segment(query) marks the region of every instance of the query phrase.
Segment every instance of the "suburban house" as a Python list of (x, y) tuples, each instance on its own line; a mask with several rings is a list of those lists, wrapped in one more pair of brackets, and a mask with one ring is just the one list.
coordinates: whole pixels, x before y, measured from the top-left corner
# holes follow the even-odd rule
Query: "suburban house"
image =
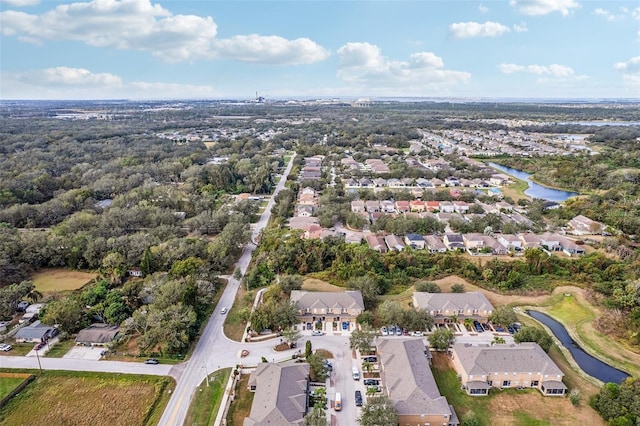
[(452, 355), (453, 365), (460, 378), (464, 388), (469, 395), (487, 395), (490, 388), (538, 388), (544, 396), (561, 396), (566, 393), (567, 388), (562, 381), (564, 374), (537, 343), (505, 344), (473, 346), (461, 343), (453, 344)]
[(298, 217), (312, 217), (314, 213), (314, 209), (313, 206), (307, 205), (297, 205), (296, 207), (296, 211), (295, 215)]
[(76, 344), (88, 346), (104, 346), (114, 341), (120, 329), (118, 325), (112, 325), (101, 323), (95, 323), (81, 330), (75, 340)]
[(459, 323), (468, 317), (480, 322), (487, 322), (488, 318), (493, 312), (494, 308), (482, 292), (451, 293), (438, 293), (414, 292), (412, 301), (415, 308), (419, 310), (426, 310), (431, 314), (436, 324), (443, 323), (453, 322), (454, 316)]
[(512, 249), (517, 251), (521, 251), (523, 247), (522, 241), (519, 236), (512, 234), (498, 234), (497, 237), (497, 241), (501, 244), (508, 249)]
[(299, 229), (303, 230), (312, 225), (317, 225), (319, 220), (315, 217), (293, 217), (289, 219), (289, 225), (290, 229)]
[(372, 234), (368, 234), (365, 238), (370, 249), (383, 253), (388, 252), (387, 246), (383, 237)]
[(454, 234), (448, 233), (443, 236), (443, 242), (445, 246), (446, 246), (448, 250), (456, 250), (460, 249), (465, 250), (465, 244), (463, 238), (461, 234)]
[(298, 312), (298, 320), (302, 325), (303, 329), (313, 329), (319, 322), (323, 330), (331, 330), (332, 325), (334, 330), (346, 330), (355, 329), (356, 325), (356, 317), (363, 312), (365, 308), (361, 292), (357, 291), (333, 292), (311, 292), (299, 290), (292, 290), (290, 300), (295, 306)]
[(255, 392), (249, 417), (245, 418), (243, 426), (287, 425), (296, 425), (300, 426), (304, 424), (303, 419), (308, 409), (309, 364), (284, 364), (260, 363), (250, 377), (248, 386), (251, 391)]
[(386, 392), (398, 415), (398, 425), (445, 425), (449, 426), (458, 425), (459, 421), (453, 408), (440, 393), (429, 365), (429, 361), (425, 356), (426, 348), (422, 339), (416, 340), (384, 339), (376, 346), (380, 363), (380, 374), (384, 392)]
[(407, 246), (409, 246), (414, 249), (424, 249), (426, 244), (424, 239), (421, 235), (414, 233), (410, 233), (405, 236), (405, 242)]
[(439, 201), (425, 201), (427, 210), (431, 212), (438, 211), (439, 211)]
[(384, 200), (380, 202), (380, 206), (381, 212), (389, 214), (394, 213), (396, 212), (395, 203), (392, 201), (388, 200)]
[(384, 237), (384, 240), (387, 246), (390, 251), (393, 250), (400, 251), (404, 250), (405, 246), (401, 238), (393, 234), (391, 234)]
[(586, 235), (601, 234), (604, 230), (604, 225), (587, 217), (582, 215), (578, 215), (569, 221), (568, 224), (572, 229), (572, 233), (575, 235)]
[(410, 205), (409, 201), (404, 201), (400, 200), (395, 202), (395, 205), (397, 213), (401, 213), (399, 214), (405, 213), (405, 214), (410, 212)]
[(561, 238), (559, 235), (547, 232), (539, 236), (541, 246), (549, 251), (562, 251), (562, 246), (560, 242)]
[(433, 235), (424, 235), (425, 245), (426, 249), (431, 253), (445, 253), (447, 250), (447, 248), (441, 240), (437, 237)]
[(58, 329), (52, 326), (42, 324), (38, 319), (31, 324), (20, 329), (15, 336), (17, 343), (23, 343), (27, 342), (36, 343), (45, 342), (58, 334)]
[(462, 201), (455, 201), (453, 202), (454, 206), (454, 209), (456, 213), (464, 214), (467, 213), (470, 207), (470, 204), (466, 202)]
[(449, 201), (440, 201), (439, 204), (439, 208), (440, 212), (449, 213), (453, 213), (455, 212), (455, 208), (453, 202)]
[(421, 212), (425, 210), (425, 204), (423, 201), (419, 200), (411, 200), (410, 203), (410, 210), (413, 212)]
[(377, 200), (369, 200), (365, 202), (365, 210), (369, 213), (375, 213), (380, 212), (380, 202)]
[(520, 234), (519, 236), (522, 241), (522, 247), (523, 249), (534, 248), (541, 248), (542, 244), (541, 243), (541, 238), (535, 234), (531, 233), (526, 233), (524, 234)]
[(365, 212), (365, 202), (361, 200), (355, 200), (351, 202), (351, 211), (355, 213), (358, 213)]

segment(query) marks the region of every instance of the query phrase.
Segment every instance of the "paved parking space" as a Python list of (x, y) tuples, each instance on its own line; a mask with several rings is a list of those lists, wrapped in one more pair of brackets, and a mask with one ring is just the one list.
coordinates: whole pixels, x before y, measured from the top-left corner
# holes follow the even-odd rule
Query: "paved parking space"
[(101, 353), (105, 348), (98, 347), (78, 346), (73, 346), (62, 358), (73, 359), (98, 360), (101, 358)]

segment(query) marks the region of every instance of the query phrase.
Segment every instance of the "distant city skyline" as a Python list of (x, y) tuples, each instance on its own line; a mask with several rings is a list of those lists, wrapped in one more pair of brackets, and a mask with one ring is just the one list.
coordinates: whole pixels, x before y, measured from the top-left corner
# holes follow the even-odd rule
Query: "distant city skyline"
[(53, 0), (0, 0), (0, 99), (252, 99), (256, 93), (269, 99), (392, 97), (538, 99), (640, 99), (640, 3), (636, 1), (531, 0), (485, 1), (450, 0), (378, 1), (360, 0), (330, 1), (320, 0), (204, 1), (97, 0), (72, 2)]

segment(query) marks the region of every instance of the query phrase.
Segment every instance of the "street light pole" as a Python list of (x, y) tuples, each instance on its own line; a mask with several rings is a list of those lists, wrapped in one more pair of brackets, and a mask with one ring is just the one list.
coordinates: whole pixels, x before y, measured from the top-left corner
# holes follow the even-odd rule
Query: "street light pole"
[(35, 350), (38, 364), (40, 373), (42, 373), (42, 369), (41, 364), (39, 357), (39, 353), (37, 349), (33, 349)]

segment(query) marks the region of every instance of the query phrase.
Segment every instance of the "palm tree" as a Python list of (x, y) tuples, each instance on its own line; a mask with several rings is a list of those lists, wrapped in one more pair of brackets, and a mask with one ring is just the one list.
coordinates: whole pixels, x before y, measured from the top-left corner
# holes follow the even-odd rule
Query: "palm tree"
[(473, 330), (473, 326), (474, 322), (473, 318), (466, 318), (464, 321), (464, 325), (469, 331)]
[(362, 364), (363, 369), (367, 371), (367, 373), (371, 373), (372, 365), (369, 361), (364, 361)]

